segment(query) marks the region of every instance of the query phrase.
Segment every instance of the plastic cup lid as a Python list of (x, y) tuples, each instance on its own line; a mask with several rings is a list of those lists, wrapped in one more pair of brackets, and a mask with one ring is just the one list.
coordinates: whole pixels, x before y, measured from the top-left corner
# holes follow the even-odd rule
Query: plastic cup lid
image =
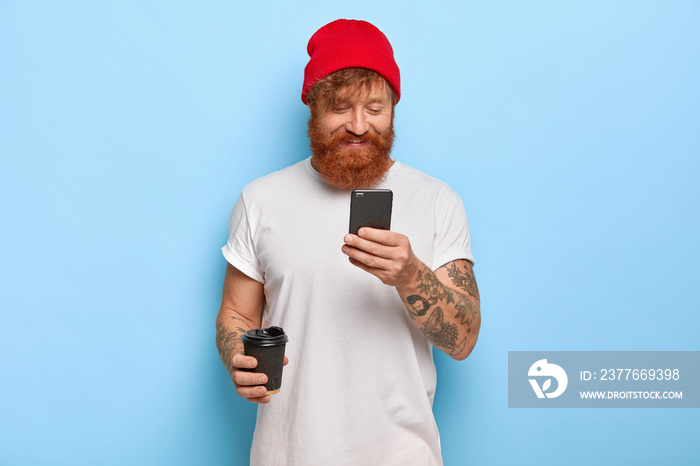
[(275, 346), (283, 344), (287, 342), (288, 338), (284, 331), (281, 327), (271, 326), (273, 327), (257, 329), (246, 331), (242, 337), (242, 341), (256, 346)]

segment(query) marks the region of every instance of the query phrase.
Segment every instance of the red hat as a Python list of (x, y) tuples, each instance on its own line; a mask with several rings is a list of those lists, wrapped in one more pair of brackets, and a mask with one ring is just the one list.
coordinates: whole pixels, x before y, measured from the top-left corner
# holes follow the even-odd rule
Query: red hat
[(317, 81), (334, 72), (345, 68), (358, 67), (370, 69), (382, 75), (391, 85), (397, 97), (397, 103), (400, 98), (400, 72), (393, 55), (393, 50), (387, 38), (378, 28), (366, 21), (339, 19), (328, 24), (319, 29), (310, 39), (307, 48), (310, 59), (304, 70), (304, 80), (301, 99), (307, 105), (307, 94)]

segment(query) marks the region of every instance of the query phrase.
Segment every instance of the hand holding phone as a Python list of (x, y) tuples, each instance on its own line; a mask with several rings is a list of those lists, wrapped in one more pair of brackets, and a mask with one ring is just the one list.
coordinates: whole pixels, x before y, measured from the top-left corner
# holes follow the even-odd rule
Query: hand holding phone
[[(377, 277), (385, 284), (391, 286), (401, 286), (415, 281), (416, 275), (421, 263), (413, 253), (409, 239), (398, 232), (380, 230), (390, 230), (393, 193), (389, 190), (357, 190), (352, 192), (350, 220), (350, 234), (345, 235), (342, 251), (349, 259), (353, 265)], [(372, 227), (364, 229), (362, 237), (357, 232), (363, 227)]]

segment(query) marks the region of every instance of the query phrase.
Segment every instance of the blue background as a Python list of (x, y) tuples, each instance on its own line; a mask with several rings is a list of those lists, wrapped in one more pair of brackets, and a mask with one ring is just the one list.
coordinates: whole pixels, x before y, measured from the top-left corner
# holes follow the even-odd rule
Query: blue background
[(449, 183), (463, 198), (470, 221), (484, 319), (479, 344), (468, 360), (459, 364), (436, 352), (439, 376), (435, 407), (446, 465), (698, 464), (697, 409), (507, 409), (507, 351), (512, 350), (698, 350), (699, 177), (700, 133), (700, 5), (694, 1), (484, 2), (322, 2), (22, 1), (0, 1), (0, 197), (2, 204), (0, 263), (0, 465), (246, 464), (256, 408), (237, 397), (214, 348), (214, 329), (225, 265), (221, 252), (231, 207), (246, 182), (309, 156), (305, 131), (308, 112), (299, 99), (307, 40), (318, 27), (341, 16), (373, 21), (391, 39), (402, 74), (402, 98), (397, 108), (395, 158)]

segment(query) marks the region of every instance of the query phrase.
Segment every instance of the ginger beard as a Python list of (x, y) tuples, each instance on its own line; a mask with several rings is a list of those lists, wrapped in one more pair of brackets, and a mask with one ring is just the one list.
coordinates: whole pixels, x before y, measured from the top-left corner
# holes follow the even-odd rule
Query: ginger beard
[[(329, 135), (322, 131), (317, 118), (313, 114), (310, 119), (308, 132), (312, 152), (314, 168), (320, 173), (327, 183), (342, 190), (361, 189), (371, 188), (381, 182), (394, 161), (389, 157), (394, 141), (393, 119), (388, 130), (380, 134), (370, 131), (361, 136), (356, 135), (345, 130), (335, 132)], [(344, 143), (358, 140), (369, 143), (365, 148), (357, 149), (343, 147)]]

